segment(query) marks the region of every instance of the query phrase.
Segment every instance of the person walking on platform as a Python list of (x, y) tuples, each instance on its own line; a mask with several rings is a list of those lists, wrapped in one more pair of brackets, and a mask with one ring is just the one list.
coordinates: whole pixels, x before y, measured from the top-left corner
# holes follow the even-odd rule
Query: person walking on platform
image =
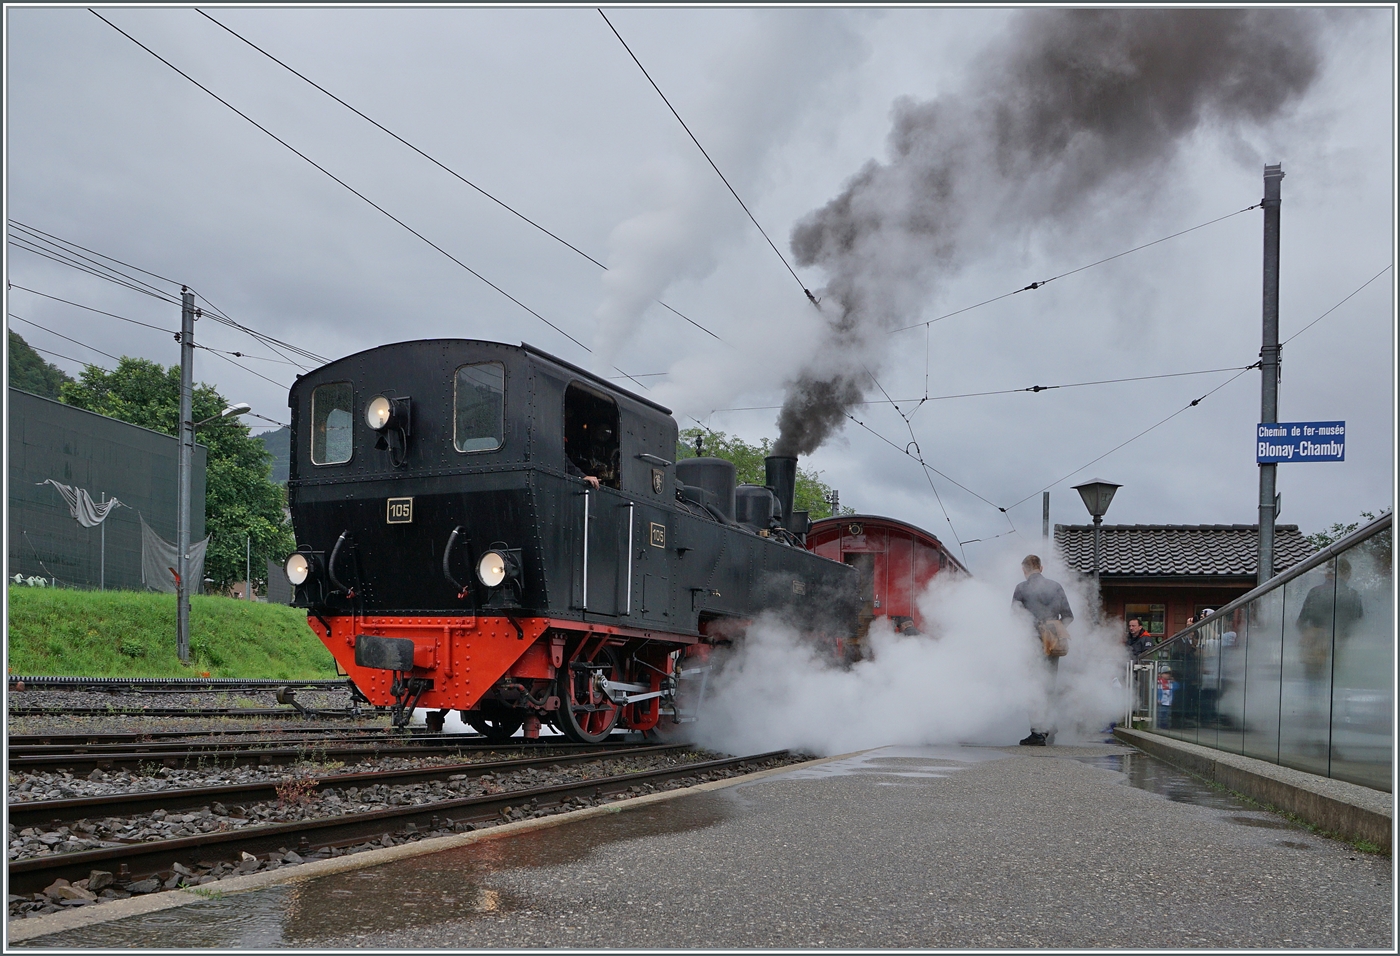
[(1019, 605), (1031, 615), (1044, 659), (1044, 693), (1037, 702), (1030, 733), (1020, 744), (1028, 746), (1046, 746), (1054, 743), (1058, 660), (1068, 652), (1068, 634), (1066, 627), (1074, 618), (1062, 585), (1042, 575), (1042, 561), (1037, 555), (1027, 555), (1020, 564), (1025, 580), (1017, 585), (1013, 594), (1013, 607)]

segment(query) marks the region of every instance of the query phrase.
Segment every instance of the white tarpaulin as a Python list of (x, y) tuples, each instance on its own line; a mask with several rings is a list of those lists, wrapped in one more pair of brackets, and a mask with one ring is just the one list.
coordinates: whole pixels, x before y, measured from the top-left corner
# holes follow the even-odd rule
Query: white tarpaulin
[[(174, 594), (177, 590), (175, 573), (177, 551), (176, 546), (166, 541), (151, 529), (142, 516), (141, 520), (142, 542), (142, 582), (149, 589)], [(188, 568), (190, 583), (189, 593), (198, 593), (202, 590), (203, 571), (209, 536), (201, 541), (190, 544)]]
[(102, 503), (94, 502), (86, 490), (63, 484), (53, 479), (48, 479), (38, 485), (48, 484), (53, 486), (65, 500), (72, 516), (81, 526), (88, 528), (95, 527), (101, 524), (114, 508), (124, 504), (114, 497)]

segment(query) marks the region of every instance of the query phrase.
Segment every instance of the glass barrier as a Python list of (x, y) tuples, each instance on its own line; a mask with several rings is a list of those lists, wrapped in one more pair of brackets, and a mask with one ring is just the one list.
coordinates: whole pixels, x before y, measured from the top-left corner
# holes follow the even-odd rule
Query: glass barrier
[(1391, 789), (1394, 664), (1391, 527), (1386, 526), (1271, 589), (1229, 606), (1142, 658), (1132, 672), (1139, 684), (1134, 696), (1134, 723), (1168, 736), (1387, 791)]

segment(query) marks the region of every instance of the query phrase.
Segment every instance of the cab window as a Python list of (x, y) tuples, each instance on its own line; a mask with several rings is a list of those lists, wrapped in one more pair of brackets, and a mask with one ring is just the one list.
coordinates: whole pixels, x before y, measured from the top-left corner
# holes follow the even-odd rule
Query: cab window
[(575, 383), (567, 387), (565, 395), (565, 440), (566, 470), (573, 474), (580, 474), (597, 478), (602, 485), (619, 488), (619, 417), (616, 403), (604, 395)]
[(347, 382), (322, 384), (313, 390), (311, 403), (312, 409), (311, 459), (314, 464), (323, 465), (343, 463), (351, 459), (353, 444), (352, 385)]
[(462, 366), (456, 370), (454, 397), (454, 445), (458, 452), (478, 452), (498, 449), (503, 445), (505, 376), (504, 365), (498, 362), (487, 362)]

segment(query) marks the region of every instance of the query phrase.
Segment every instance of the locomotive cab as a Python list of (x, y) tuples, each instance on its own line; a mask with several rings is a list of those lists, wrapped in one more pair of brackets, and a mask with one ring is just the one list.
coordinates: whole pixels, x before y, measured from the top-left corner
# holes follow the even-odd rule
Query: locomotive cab
[(388, 345), (344, 358), (299, 377), (290, 394), (293, 450), (287, 493), (298, 549), (286, 565), (297, 605), (308, 610), (310, 624), (366, 697), (404, 721), (415, 706), (443, 713), (456, 708), (479, 730), (499, 737), (549, 721), (577, 740), (600, 740), (618, 725), (639, 731), (655, 727), (665, 706), (673, 719), (676, 658), (764, 609), (813, 607), (819, 598), (843, 621), (842, 601), (854, 593), (850, 569), (806, 552), (799, 543), (735, 522), (732, 467), (726, 516), (688, 501), (674, 461), (678, 428), (668, 409), (535, 348), (469, 340), (431, 340)]

